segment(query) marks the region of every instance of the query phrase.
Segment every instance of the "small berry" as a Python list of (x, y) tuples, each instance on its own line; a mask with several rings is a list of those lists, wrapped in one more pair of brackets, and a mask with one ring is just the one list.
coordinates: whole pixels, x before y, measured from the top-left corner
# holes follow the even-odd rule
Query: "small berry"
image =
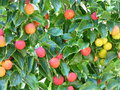
[(25, 26), (25, 30), (27, 34), (34, 34), (36, 30), (35, 25), (32, 23), (30, 23)]
[(4, 32), (1, 28), (0, 31), (0, 36), (4, 36)]
[(53, 80), (55, 85), (62, 85), (64, 82), (64, 77), (62, 76), (59, 77), (55, 76), (54, 75)]
[(92, 20), (97, 20), (98, 18), (96, 12), (93, 12), (91, 16)]
[(38, 57), (42, 58), (45, 57), (46, 53), (45, 49), (42, 47), (40, 47), (35, 50)]
[(22, 50), (23, 49), (26, 47), (26, 44), (24, 40), (18, 40), (20, 41), (16, 41), (15, 44), (16, 49)]
[(74, 90), (74, 87), (73, 86), (69, 86), (68, 89), (69, 90)]
[(65, 18), (69, 20), (73, 18), (74, 18), (75, 14), (75, 12), (71, 9), (67, 10), (66, 10), (64, 14)]
[(12, 64), (14, 64), (9, 60), (5, 60), (4, 62), (3, 60), (2, 67), (3, 67), (7, 70), (10, 70), (12, 68)]
[(32, 4), (26, 4), (25, 9), (24, 7), (26, 14), (30, 15), (30, 14), (34, 13), (34, 8)]
[(91, 53), (91, 49), (92, 48), (88, 47), (86, 48), (85, 48), (81, 50), (80, 51), (83, 56), (87, 56)]
[(0, 77), (1, 77), (5, 76), (6, 70), (2, 67), (0, 67)]
[(71, 72), (71, 74), (70, 72), (67, 78), (67, 79), (69, 82), (73, 82), (77, 79), (77, 75), (73, 72)]

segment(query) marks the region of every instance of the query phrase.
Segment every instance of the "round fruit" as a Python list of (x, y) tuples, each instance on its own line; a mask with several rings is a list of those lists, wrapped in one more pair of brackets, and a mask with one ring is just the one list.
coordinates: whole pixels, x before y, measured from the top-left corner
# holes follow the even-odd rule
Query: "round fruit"
[(49, 62), (51, 67), (54, 68), (58, 68), (60, 64), (60, 60), (57, 58), (52, 58), (52, 60), (51, 58)]
[(20, 41), (16, 41), (15, 44), (16, 49), (22, 50), (23, 49), (26, 47), (26, 44), (24, 40), (18, 40)]
[(99, 39), (96, 39), (95, 44), (98, 48), (99, 47), (103, 45), (103, 42), (101, 38), (97, 38)]
[(4, 32), (1, 28), (0, 31), (0, 36), (4, 36)]
[(12, 68), (12, 64), (14, 64), (9, 60), (5, 60), (4, 62), (3, 60), (2, 67), (3, 67), (7, 70), (10, 70)]
[(74, 87), (73, 86), (69, 86), (68, 89), (69, 90), (74, 90)]
[(0, 47), (5, 47), (6, 45), (5, 38), (2, 36), (0, 36)]
[(38, 27), (40, 23), (36, 21), (33, 21), (33, 22), (36, 28), (37, 27)]
[(101, 80), (99, 78), (97, 81), (97, 84), (100, 84), (101, 82)]
[(1, 77), (5, 76), (6, 70), (2, 67), (0, 67), (0, 77)]
[(100, 63), (103, 67), (105, 64), (105, 60), (103, 59), (102, 60), (101, 58)]
[(47, 13), (46, 12), (45, 19), (49, 19), (49, 14)]
[(104, 49), (101, 49), (99, 53), (98, 54), (100, 58), (105, 58), (107, 53), (108, 52)]
[(73, 18), (74, 18), (75, 14), (73, 10), (71, 9), (67, 10), (66, 10), (64, 14), (65, 18), (69, 20)]
[(112, 48), (112, 44), (110, 42), (106, 42), (108, 43), (104, 44), (103, 48), (106, 50), (110, 50)]
[(120, 39), (120, 33), (119, 33), (115, 35), (112, 35), (112, 38), (115, 39)]
[(96, 55), (94, 58), (94, 62), (95, 62), (99, 59), (98, 58)]
[(34, 34), (36, 30), (35, 25), (32, 23), (30, 23), (25, 26), (25, 30), (27, 34)]
[(60, 77), (54, 76), (53, 79), (55, 85), (62, 85), (64, 82), (64, 77), (60, 75)]
[(83, 56), (87, 56), (91, 53), (91, 49), (92, 48), (88, 47), (86, 48), (85, 48), (81, 50), (80, 51)]
[(116, 35), (120, 33), (119, 27), (116, 25), (115, 25), (111, 33), (111, 35)]
[(45, 49), (42, 47), (40, 47), (35, 50), (38, 57), (42, 58), (45, 57), (46, 53)]
[(33, 13), (34, 12), (34, 8), (32, 4), (26, 4), (25, 9), (24, 7), (26, 14), (28, 14), (29, 15)]
[(118, 52), (118, 57), (120, 60), (120, 52)]
[(62, 59), (63, 58), (63, 54), (60, 54), (55, 57), (55, 58)]
[(101, 39), (104, 45), (105, 44), (106, 44), (108, 40), (107, 38), (101, 38)]
[(49, 25), (46, 25), (45, 28), (48, 29), (49, 27)]
[(30, 0), (25, 0), (25, 4), (29, 4), (30, 2)]
[(67, 78), (67, 79), (69, 82), (73, 82), (77, 79), (77, 75), (73, 72), (71, 72), (71, 74), (70, 72)]
[(92, 20), (97, 20), (98, 18), (96, 12), (93, 12), (91, 15)]

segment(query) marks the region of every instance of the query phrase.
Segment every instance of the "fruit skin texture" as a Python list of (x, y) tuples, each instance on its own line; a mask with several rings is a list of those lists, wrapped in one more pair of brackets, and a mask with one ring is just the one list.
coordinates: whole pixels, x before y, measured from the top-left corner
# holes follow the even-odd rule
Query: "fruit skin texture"
[(88, 47), (86, 48), (85, 48), (81, 50), (80, 51), (83, 56), (87, 56), (91, 53), (91, 49), (92, 48)]
[(107, 38), (101, 38), (101, 39), (104, 45), (105, 44), (109, 41), (108, 40)]
[(42, 47), (40, 47), (35, 50), (38, 57), (42, 58), (45, 57), (46, 53), (45, 49)]
[(120, 33), (119, 33), (115, 35), (112, 35), (112, 38), (115, 39), (120, 39)]
[(33, 22), (36, 28), (37, 27), (38, 27), (40, 23), (36, 21), (33, 21)]
[(6, 42), (4, 37), (2, 36), (0, 36), (0, 47), (5, 47), (6, 46)]
[(120, 52), (118, 52), (118, 57), (120, 60)]
[(49, 14), (47, 13), (46, 12), (45, 19), (49, 19)]
[(25, 4), (29, 4), (30, 2), (30, 0), (26, 0), (25, 3)]
[(96, 12), (93, 12), (91, 15), (92, 20), (97, 20), (98, 18)]
[(104, 49), (101, 49), (98, 54), (100, 58), (105, 58), (107, 53), (108, 52)]
[(116, 25), (115, 25), (111, 33), (111, 35), (118, 35), (116, 34), (120, 33), (119, 27)]
[(66, 10), (64, 14), (65, 18), (69, 20), (73, 18), (74, 18), (75, 14), (75, 12), (71, 9), (67, 10)]
[(4, 36), (4, 32), (1, 28), (0, 31), (0, 36)]
[(49, 25), (46, 25), (45, 28), (48, 29), (49, 27)]
[(60, 60), (57, 58), (52, 58), (52, 60), (51, 58), (49, 62), (51, 67), (54, 68), (58, 68), (60, 64)]
[(26, 13), (26, 14), (30, 15), (30, 14), (34, 13), (34, 8), (32, 4), (26, 4), (25, 8), (24, 9)]
[(25, 30), (27, 34), (34, 34), (36, 30), (35, 25), (32, 23), (30, 23), (25, 26)]
[(64, 82), (64, 77), (60, 75), (60, 77), (54, 76), (53, 79), (55, 85), (62, 85)]
[(24, 40), (18, 40), (20, 41), (16, 41), (15, 44), (16, 49), (22, 50), (23, 49), (26, 47), (26, 44)]
[(57, 54), (55, 58), (62, 59), (63, 58), (63, 54), (59, 54), (58, 56)]
[(2, 67), (0, 67), (0, 77), (1, 77), (5, 76), (6, 70)]
[(98, 48), (99, 47), (103, 45), (103, 42), (101, 38), (97, 38), (99, 39), (96, 39), (95, 44)]
[(10, 70), (12, 68), (12, 64), (14, 64), (9, 60), (5, 60), (2, 64), (2, 68), (3, 66), (6, 70)]
[(73, 72), (71, 72), (71, 74), (70, 72), (67, 78), (67, 79), (69, 82), (73, 82), (77, 79), (77, 75)]
[(69, 86), (68, 89), (69, 90), (74, 90), (74, 87), (73, 86)]
[(98, 58), (96, 55), (94, 58), (94, 62), (95, 62), (99, 59)]
[(100, 63), (103, 67), (105, 64), (105, 59), (101, 59), (100, 62)]
[(97, 84), (100, 84), (101, 82), (101, 80), (99, 78), (97, 81)]
[(108, 42), (102, 47), (106, 50), (110, 50), (112, 48), (112, 44), (109, 42)]

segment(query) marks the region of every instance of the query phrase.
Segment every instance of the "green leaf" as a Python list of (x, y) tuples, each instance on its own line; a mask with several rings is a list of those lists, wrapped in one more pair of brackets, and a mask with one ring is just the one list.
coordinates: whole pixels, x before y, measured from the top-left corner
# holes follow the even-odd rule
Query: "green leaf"
[(8, 84), (8, 77), (2, 77), (4, 78), (0, 78), (0, 90), (7, 90)]
[(44, 84), (46, 83), (43, 83), (39, 82), (39, 86), (43, 89), (46, 90), (48, 90), (48, 87)]
[(26, 72), (30, 73), (32, 70), (34, 63), (34, 58), (32, 57), (28, 57), (28, 71)]
[(88, 47), (89, 45), (89, 43), (87, 42), (85, 42), (81, 39), (80, 38), (77, 42), (78, 46), (79, 46), (79, 50), (81, 50)]
[(51, 2), (56, 12), (60, 12), (59, 11), (62, 6), (60, 0), (51, 0)]
[(96, 35), (94, 31), (90, 31), (89, 34), (89, 36), (91, 44), (95, 41)]
[(63, 30), (57, 27), (53, 28), (50, 28), (48, 32), (50, 34), (54, 36), (58, 36), (63, 35)]
[(102, 77), (102, 82), (104, 82), (108, 80), (113, 78), (114, 76), (114, 74), (108, 72), (107, 74), (107, 72), (103, 74)]
[(61, 85), (59, 86), (58, 86), (57, 90), (67, 90), (69, 88), (67, 86)]
[(26, 0), (23, 0), (19, 1), (19, 10), (22, 12), (24, 12), (24, 7), (25, 3), (24, 5), (25, 1)]
[(108, 90), (110, 90), (115, 87), (119, 85), (120, 85), (119, 81), (114, 79), (110, 79), (108, 82), (107, 87)]
[(66, 63), (64, 62), (62, 62), (61, 65), (61, 71), (64, 76), (68, 76), (70, 69)]
[(79, 24), (77, 23), (72, 23), (70, 26), (69, 30), (68, 31), (68, 32), (72, 32), (77, 28)]
[(72, 38), (72, 37), (70, 33), (67, 33), (63, 34), (62, 38), (65, 40), (73, 39)]

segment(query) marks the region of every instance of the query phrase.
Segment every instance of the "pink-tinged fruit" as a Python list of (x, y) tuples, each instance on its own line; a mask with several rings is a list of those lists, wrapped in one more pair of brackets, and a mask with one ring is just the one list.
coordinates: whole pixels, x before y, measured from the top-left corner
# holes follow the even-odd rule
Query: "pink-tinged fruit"
[(0, 31), (0, 36), (4, 36), (4, 32), (1, 28)]
[(120, 52), (118, 52), (118, 57), (120, 60)]
[(97, 84), (100, 84), (101, 82), (101, 80), (99, 78), (97, 81)]
[(47, 13), (46, 12), (45, 19), (49, 19), (49, 14)]
[(94, 20), (97, 20), (98, 18), (96, 12), (92, 13), (91, 17), (93, 21)]
[(77, 78), (77, 77), (76, 73), (72, 72), (70, 73), (69, 74), (67, 78), (68, 81), (70, 82), (74, 82)]
[(6, 42), (4, 37), (2, 36), (0, 36), (0, 47), (5, 47), (6, 46)]
[(22, 50), (23, 49), (26, 47), (26, 44), (24, 40), (18, 40), (20, 41), (16, 41), (15, 44), (16, 49)]
[(29, 4), (30, 2), (30, 0), (25, 0), (25, 4)]
[(75, 12), (71, 9), (67, 10), (66, 10), (64, 14), (65, 18), (69, 20), (73, 18), (74, 18), (75, 14)]
[(56, 55), (56, 58), (61, 59), (63, 58), (63, 54), (58, 54), (60, 55)]
[(62, 76), (59, 77), (55, 76), (54, 75), (53, 80), (55, 85), (62, 85), (64, 82), (64, 77)]
[(35, 50), (38, 57), (42, 58), (45, 57), (46, 53), (45, 49), (42, 47), (40, 47)]
[(52, 68), (58, 68), (60, 64), (60, 60), (57, 58), (54, 58), (50, 59), (49, 63)]
[(91, 53), (91, 49), (92, 48), (88, 47), (86, 48), (85, 48), (81, 50), (80, 51), (83, 56), (87, 56)]
[(74, 90), (74, 87), (73, 86), (69, 86), (68, 89), (69, 90)]

